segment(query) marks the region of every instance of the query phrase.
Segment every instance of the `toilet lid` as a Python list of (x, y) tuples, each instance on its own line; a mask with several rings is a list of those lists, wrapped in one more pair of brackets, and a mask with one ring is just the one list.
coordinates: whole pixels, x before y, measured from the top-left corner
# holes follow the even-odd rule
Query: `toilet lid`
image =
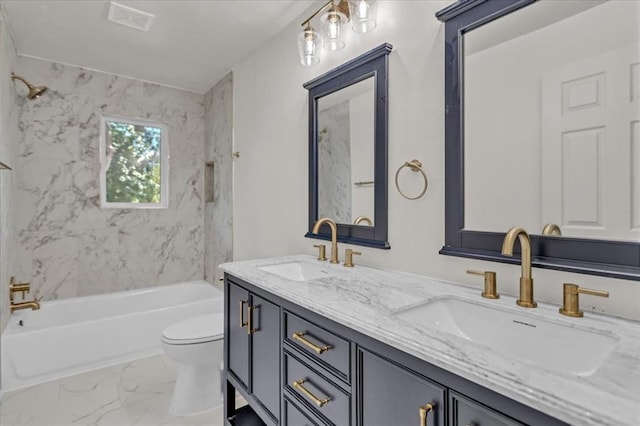
[(174, 324), (166, 328), (162, 333), (162, 337), (165, 342), (175, 344), (188, 344), (199, 343), (216, 340), (222, 338), (224, 334), (224, 324), (223, 313), (216, 313), (199, 316), (187, 319)]

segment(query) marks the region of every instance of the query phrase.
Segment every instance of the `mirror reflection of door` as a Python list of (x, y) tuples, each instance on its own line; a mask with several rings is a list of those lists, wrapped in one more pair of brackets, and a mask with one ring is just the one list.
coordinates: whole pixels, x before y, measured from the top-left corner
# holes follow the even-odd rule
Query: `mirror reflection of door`
[(524, 226), (531, 234), (541, 234), (544, 225), (551, 222), (560, 226), (563, 236), (616, 240), (640, 241), (640, 65), (639, 28), (640, 2), (590, 0), (577, 2), (537, 2), (468, 32), (464, 36), (464, 105), (465, 229), (502, 232), (513, 226)]
[(329, 217), (342, 224), (355, 224), (362, 226), (371, 226), (374, 222), (374, 197), (375, 193), (374, 170), (374, 113), (375, 109), (374, 86), (374, 78), (370, 77), (353, 85), (320, 98), (318, 104), (318, 217)]
[(638, 93), (633, 94), (633, 70), (639, 66), (640, 56), (637, 44), (594, 55), (546, 72), (543, 78), (542, 91), (542, 220), (564, 224), (564, 235), (587, 237), (599, 239), (640, 240), (640, 162)]

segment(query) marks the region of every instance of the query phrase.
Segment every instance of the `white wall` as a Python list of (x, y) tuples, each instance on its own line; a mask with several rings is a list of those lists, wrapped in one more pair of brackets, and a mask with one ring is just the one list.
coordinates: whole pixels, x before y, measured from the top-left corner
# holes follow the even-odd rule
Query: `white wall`
[[(498, 288), (501, 293), (516, 295), (520, 270), (518, 266), (478, 261), (439, 255), (444, 239), (444, 56), (443, 25), (434, 16), (435, 12), (451, 3), (436, 1), (381, 1), (379, 8), (379, 25), (371, 34), (359, 35), (348, 29), (345, 49), (331, 54), (325, 53), (319, 66), (304, 68), (298, 62), (295, 40), (305, 14), (234, 69), (234, 96), (235, 148), (241, 155), (234, 163), (234, 260), (304, 253), (314, 254), (313, 240), (303, 237), (307, 230), (307, 163), (307, 92), (301, 84), (384, 42), (392, 43), (395, 51), (390, 55), (389, 78), (389, 240), (392, 248), (388, 251), (358, 247), (363, 253), (356, 263), (381, 266), (481, 286), (481, 279), (464, 273), (469, 268), (498, 271)], [(582, 297), (582, 307), (588, 310), (592, 304), (609, 313), (640, 319), (640, 283), (636, 282), (536, 269), (534, 273), (536, 298), (541, 301), (561, 303), (563, 282), (574, 282), (587, 287), (611, 291), (610, 299)], [(398, 166), (414, 158), (421, 160), (429, 179), (429, 190), (423, 198), (413, 201), (400, 197), (392, 181)], [(347, 245), (340, 244), (340, 258)]]

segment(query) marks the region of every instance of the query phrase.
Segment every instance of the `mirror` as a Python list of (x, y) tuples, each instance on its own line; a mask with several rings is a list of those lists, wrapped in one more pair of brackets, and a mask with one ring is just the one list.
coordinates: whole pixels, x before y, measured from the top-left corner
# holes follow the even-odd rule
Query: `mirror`
[(534, 2), (530, 1), (480, 2), (470, 8), (457, 3), (439, 12), (436, 17), (446, 22), (446, 221), (445, 245), (440, 253), (505, 262), (514, 261), (500, 255), (503, 234), (513, 226), (523, 226), (532, 236), (533, 266), (640, 280), (640, 76), (639, 23), (640, 3), (596, 0), (577, 2)]
[(387, 238), (387, 129), (388, 109), (387, 102), (388, 84), (387, 80), (388, 56), (392, 49), (391, 44), (384, 44), (303, 85), (309, 92), (309, 232), (305, 235), (310, 238), (331, 239), (329, 226), (323, 226), (318, 235), (310, 233), (318, 218), (329, 217), (337, 223), (338, 241), (360, 245), (386, 249), (390, 248)]
[(338, 223), (351, 224), (362, 226), (372, 226), (375, 219), (374, 208), (375, 184), (374, 177), (374, 76), (322, 97), (318, 101), (318, 217), (331, 217)]

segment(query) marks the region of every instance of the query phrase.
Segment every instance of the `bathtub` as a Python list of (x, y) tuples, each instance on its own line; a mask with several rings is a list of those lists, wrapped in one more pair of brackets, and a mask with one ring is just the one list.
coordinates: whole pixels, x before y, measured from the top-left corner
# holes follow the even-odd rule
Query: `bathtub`
[(160, 337), (164, 328), (180, 320), (209, 313), (223, 312), (223, 293), (205, 281), (192, 281), (171, 285), (54, 301), (42, 302), (40, 311), (24, 310), (13, 312), (2, 338), (2, 391), (7, 392), (19, 388), (86, 371), (161, 353)]

